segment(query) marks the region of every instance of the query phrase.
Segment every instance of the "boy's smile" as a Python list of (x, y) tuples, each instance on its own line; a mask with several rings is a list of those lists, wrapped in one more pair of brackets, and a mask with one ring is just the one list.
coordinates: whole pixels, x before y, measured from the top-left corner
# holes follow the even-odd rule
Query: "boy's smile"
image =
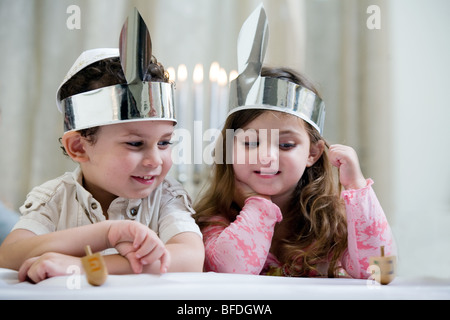
[(136, 176), (133, 176), (131, 177), (140, 183), (147, 185), (152, 185), (155, 181), (156, 180), (155, 176), (144, 176), (140, 177)]

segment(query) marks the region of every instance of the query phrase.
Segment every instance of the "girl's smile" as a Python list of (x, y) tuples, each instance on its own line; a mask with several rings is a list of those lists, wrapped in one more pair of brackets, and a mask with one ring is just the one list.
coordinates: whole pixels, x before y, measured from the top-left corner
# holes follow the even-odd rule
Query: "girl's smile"
[(262, 167), (260, 171), (255, 171), (253, 172), (261, 178), (266, 179), (268, 179), (273, 178), (277, 176), (282, 172), (280, 171), (269, 171), (263, 170), (263, 168)]

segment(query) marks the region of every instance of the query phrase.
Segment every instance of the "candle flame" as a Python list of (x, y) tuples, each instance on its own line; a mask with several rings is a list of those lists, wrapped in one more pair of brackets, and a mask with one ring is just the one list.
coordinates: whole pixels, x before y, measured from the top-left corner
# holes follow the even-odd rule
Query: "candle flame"
[(202, 82), (203, 80), (203, 65), (201, 64), (197, 64), (194, 69), (193, 75), (193, 79), (194, 83), (198, 84)]
[(219, 78), (220, 66), (218, 62), (213, 62), (211, 65), (209, 74), (210, 82), (217, 82)]
[(235, 70), (233, 70), (230, 72), (229, 79), (230, 82), (234, 80), (238, 77), (238, 72)]
[(179, 81), (186, 81), (186, 80), (188, 76), (187, 69), (186, 65), (182, 64), (181, 63), (178, 67), (178, 77)]
[(218, 78), (218, 82), (220, 86), (226, 86), (228, 82), (228, 78), (227, 73), (224, 68), (220, 68), (220, 70)]
[(176, 78), (175, 69), (173, 67), (169, 67), (168, 69), (167, 67), (167, 72), (169, 75), (169, 81), (173, 82), (173, 80), (174, 82)]

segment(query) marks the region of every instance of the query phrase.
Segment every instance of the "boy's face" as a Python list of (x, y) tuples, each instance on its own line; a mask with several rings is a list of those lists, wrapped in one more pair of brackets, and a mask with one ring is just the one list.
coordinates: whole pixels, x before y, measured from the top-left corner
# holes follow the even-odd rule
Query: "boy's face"
[(81, 163), (85, 187), (99, 201), (121, 197), (132, 199), (146, 198), (164, 179), (172, 164), (170, 142), (174, 130), (173, 121), (142, 121), (109, 125), (101, 127), (97, 135), (95, 144), (84, 143), (84, 147), (88, 160)]

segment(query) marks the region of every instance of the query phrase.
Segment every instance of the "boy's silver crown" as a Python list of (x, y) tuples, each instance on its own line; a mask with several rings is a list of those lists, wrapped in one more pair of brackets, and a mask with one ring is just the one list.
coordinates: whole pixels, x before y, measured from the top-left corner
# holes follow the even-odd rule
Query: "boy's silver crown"
[[(124, 25), (120, 37), (119, 49), (97, 49), (85, 51), (75, 63), (58, 90), (57, 95), (57, 104), (59, 109), (64, 115), (64, 131), (80, 130), (97, 126), (119, 123), (125, 121), (136, 121), (163, 120), (176, 122), (174, 111), (174, 83), (143, 81), (152, 57), (152, 48), (150, 35), (147, 26), (138, 11), (134, 8)], [(120, 57), (121, 65), (128, 84), (119, 84), (105, 87), (74, 95), (60, 100), (60, 89), (74, 74), (93, 63), (110, 57)]]

